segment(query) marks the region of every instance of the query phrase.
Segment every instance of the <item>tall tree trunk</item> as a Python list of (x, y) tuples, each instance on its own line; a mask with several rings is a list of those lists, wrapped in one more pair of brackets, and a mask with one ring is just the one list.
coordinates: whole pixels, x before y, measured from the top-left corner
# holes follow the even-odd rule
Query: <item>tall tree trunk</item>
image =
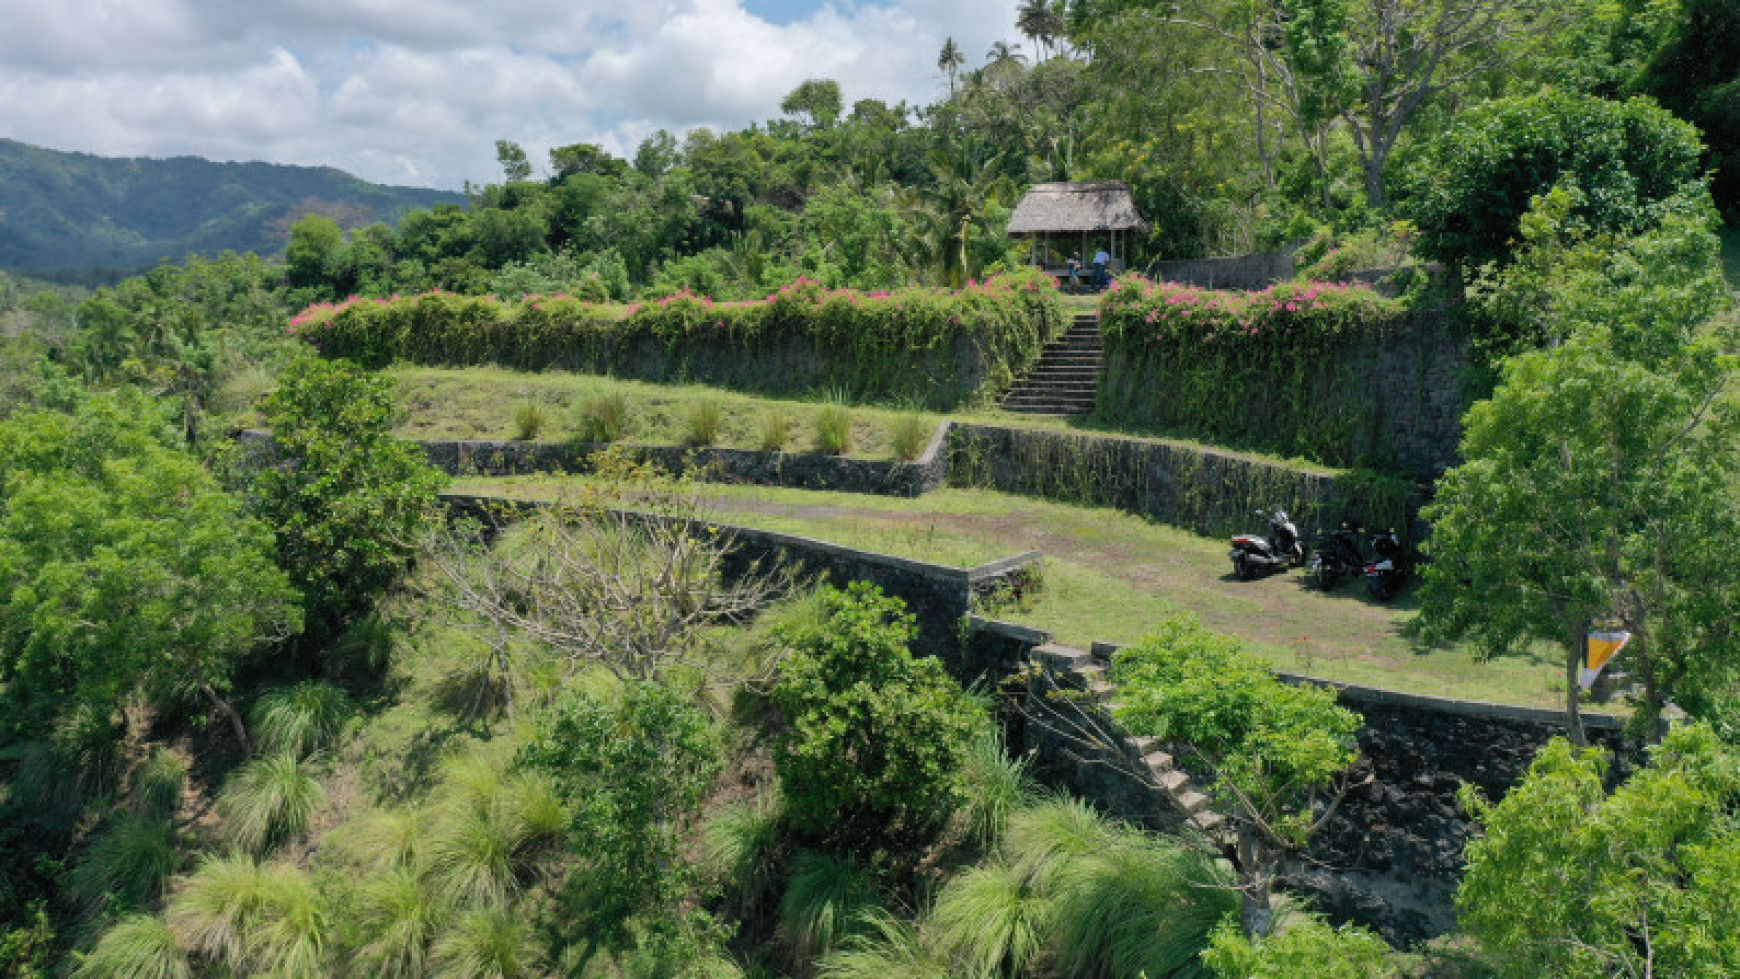
[(251, 757), (253, 753), (250, 740), (247, 735), (242, 719), (234, 707), (209, 684), (202, 682), (200, 687), (221, 713), (225, 715), (229, 720), (244, 757)]

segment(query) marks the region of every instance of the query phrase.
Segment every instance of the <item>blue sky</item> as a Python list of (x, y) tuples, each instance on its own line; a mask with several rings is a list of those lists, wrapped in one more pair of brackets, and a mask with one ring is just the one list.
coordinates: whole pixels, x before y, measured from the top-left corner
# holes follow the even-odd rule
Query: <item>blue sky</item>
[(261, 0), (0, 0), (0, 135), (52, 148), (124, 156), (194, 156), (337, 166), (374, 181), (449, 188), (496, 179), (494, 140), (515, 139), (540, 163), (551, 146), (588, 140), (625, 155), (656, 128), (734, 127), (776, 116), (781, 98), (807, 77), (836, 78), (848, 102), (865, 97), (925, 104), (943, 91), (935, 60), (945, 37), (953, 36), (974, 64), (996, 39), (1015, 40), (1015, 0), (891, 0), (824, 3), (810, 0)]

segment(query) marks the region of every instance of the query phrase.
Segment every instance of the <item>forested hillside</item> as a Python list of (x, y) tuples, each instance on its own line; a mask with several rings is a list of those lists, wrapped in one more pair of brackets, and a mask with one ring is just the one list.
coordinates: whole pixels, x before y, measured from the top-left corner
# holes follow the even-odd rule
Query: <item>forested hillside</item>
[(348, 228), (397, 219), (412, 209), (460, 199), (459, 195), (434, 190), (374, 185), (332, 168), (252, 163), (219, 163), (192, 157), (165, 159), (113, 159), (81, 153), (63, 153), (0, 138), (0, 268), (89, 281), (101, 270), (130, 273), (166, 260), (179, 261), (190, 252), (249, 251), (268, 256), (282, 251), (293, 222), (311, 211), (329, 215)]

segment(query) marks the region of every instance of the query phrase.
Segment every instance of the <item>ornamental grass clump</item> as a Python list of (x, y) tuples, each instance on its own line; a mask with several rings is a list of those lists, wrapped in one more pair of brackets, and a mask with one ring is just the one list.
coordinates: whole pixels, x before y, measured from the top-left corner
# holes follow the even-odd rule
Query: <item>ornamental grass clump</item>
[(903, 414), (891, 422), (890, 429), (890, 438), (893, 455), (898, 459), (904, 461), (912, 461), (922, 454), (932, 432), (922, 416), (908, 414)]
[(627, 397), (619, 393), (592, 398), (583, 403), (579, 411), (576, 435), (579, 442), (592, 444), (611, 443), (621, 440), (627, 435), (630, 425), (630, 409)]
[(683, 440), (686, 445), (697, 447), (708, 447), (717, 443), (723, 426), (723, 410), (717, 401), (705, 400), (690, 405), (685, 414)]
[(817, 452), (829, 455), (842, 455), (851, 448), (851, 416), (849, 410), (837, 405), (827, 405), (818, 410), (814, 417), (814, 447)]
[(782, 410), (774, 408), (765, 411), (759, 416), (758, 424), (757, 445), (760, 450), (766, 452), (782, 452), (790, 438), (791, 422), (790, 416)]
[(524, 441), (535, 440), (547, 424), (547, 417), (542, 405), (532, 400), (515, 405), (513, 416), (515, 438)]

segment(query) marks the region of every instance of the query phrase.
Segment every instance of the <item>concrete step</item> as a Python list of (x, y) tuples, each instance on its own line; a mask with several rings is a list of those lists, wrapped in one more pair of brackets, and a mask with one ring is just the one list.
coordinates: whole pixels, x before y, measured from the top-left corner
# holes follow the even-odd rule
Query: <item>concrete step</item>
[(1156, 773), (1174, 770), (1175, 762), (1172, 756), (1163, 750), (1156, 748), (1143, 754), (1142, 758), (1149, 768)]
[(1191, 826), (1204, 833), (1215, 833), (1227, 825), (1224, 817), (1210, 810), (1205, 810), (1191, 815), (1187, 821)]
[(1175, 796), (1188, 787), (1190, 781), (1187, 775), (1180, 771), (1175, 769), (1156, 773), (1156, 779), (1161, 788)]
[(1186, 788), (1182, 791), (1173, 794), (1173, 798), (1179, 809), (1189, 815), (1196, 815), (1207, 808), (1210, 800), (1206, 795), (1193, 789)]

